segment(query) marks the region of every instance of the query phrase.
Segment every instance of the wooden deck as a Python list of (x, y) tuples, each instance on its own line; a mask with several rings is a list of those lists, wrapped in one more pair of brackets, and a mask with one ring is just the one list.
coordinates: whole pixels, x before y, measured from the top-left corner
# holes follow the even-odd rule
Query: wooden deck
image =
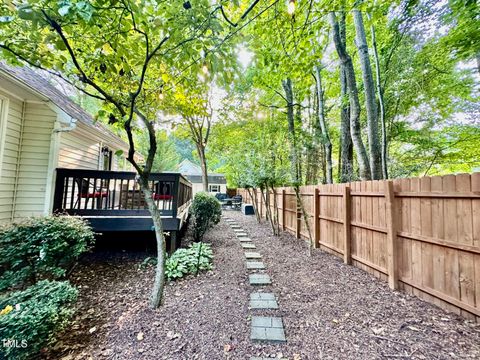
[[(77, 216), (87, 219), (96, 232), (117, 231), (151, 231), (153, 223), (141, 191), (135, 179), (136, 173), (128, 172), (89, 170), (68, 169), (58, 168), (56, 172), (53, 212)], [(188, 216), (188, 211), (192, 197), (192, 185), (186, 178), (179, 173), (152, 173), (149, 182), (151, 186), (153, 197), (161, 213), (164, 230), (175, 233), (182, 229)]]

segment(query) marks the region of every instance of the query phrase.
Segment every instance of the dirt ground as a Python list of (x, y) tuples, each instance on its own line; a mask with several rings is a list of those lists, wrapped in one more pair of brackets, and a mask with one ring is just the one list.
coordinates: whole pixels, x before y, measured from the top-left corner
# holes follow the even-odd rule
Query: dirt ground
[(248, 359), (252, 356), (294, 359), (480, 359), (480, 326), (404, 293), (391, 291), (386, 284), (354, 267), (345, 265), (337, 258), (316, 249), (310, 258), (306, 244), (285, 233), (279, 238), (273, 237), (267, 224), (258, 225), (254, 217), (230, 211), (226, 215), (236, 219), (247, 231), (262, 255), (273, 284), (264, 290), (277, 294), (280, 309), (275, 311), (255, 311), (255, 315), (283, 316), (287, 344), (264, 345), (250, 342), (249, 320), (254, 311), (248, 309), (249, 294), (254, 290), (248, 283), (248, 276), (242, 249), (229, 226), (223, 221), (207, 234), (206, 240), (212, 244), (214, 255), (214, 270), (167, 285), (164, 307), (155, 311), (148, 308), (148, 301), (154, 273), (153, 268), (139, 269), (140, 263), (149, 255), (145, 252), (105, 250), (95, 252), (84, 259), (73, 275), (72, 281), (79, 287), (80, 293), (76, 318), (51, 351), (44, 354), (43, 358), (68, 360), (87, 359), (183, 359)]

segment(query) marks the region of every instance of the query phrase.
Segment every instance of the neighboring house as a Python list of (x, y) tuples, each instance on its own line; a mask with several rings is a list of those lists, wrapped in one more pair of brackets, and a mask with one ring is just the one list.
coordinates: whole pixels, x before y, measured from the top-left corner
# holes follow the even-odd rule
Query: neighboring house
[(101, 124), (95, 122), (90, 115), (35, 72), (27, 68), (13, 68), (0, 62), (0, 223), (5, 223), (26, 217), (47, 214), (52, 211), (53, 193), (55, 181), (55, 168), (106, 170), (132, 170), (119, 150), (126, 154), (128, 148), (127, 144)]
[[(192, 187), (193, 195), (198, 192), (203, 190), (202, 175), (202, 171), (200, 166), (194, 163), (187, 159), (184, 159), (178, 166), (178, 172), (182, 173), (192, 183)], [(225, 177), (223, 174), (213, 173), (209, 173), (208, 176), (208, 189), (210, 193), (227, 193), (227, 182)]]

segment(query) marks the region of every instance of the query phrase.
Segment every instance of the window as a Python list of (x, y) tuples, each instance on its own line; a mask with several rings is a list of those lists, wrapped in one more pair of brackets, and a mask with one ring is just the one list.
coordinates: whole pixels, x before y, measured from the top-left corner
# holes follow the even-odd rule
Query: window
[(209, 185), (209, 192), (220, 192), (220, 185)]

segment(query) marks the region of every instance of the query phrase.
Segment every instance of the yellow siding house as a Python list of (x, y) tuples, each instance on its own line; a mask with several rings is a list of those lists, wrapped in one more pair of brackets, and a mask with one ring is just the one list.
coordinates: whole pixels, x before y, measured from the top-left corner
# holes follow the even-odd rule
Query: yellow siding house
[(53, 192), (55, 181), (55, 168), (62, 168), (104, 170), (132, 170), (124, 157), (115, 155), (118, 150), (122, 150), (126, 155), (128, 145), (101, 123), (95, 123), (91, 116), (38, 74), (27, 68), (14, 68), (0, 62), (0, 224), (31, 216), (49, 214), (52, 210)]

